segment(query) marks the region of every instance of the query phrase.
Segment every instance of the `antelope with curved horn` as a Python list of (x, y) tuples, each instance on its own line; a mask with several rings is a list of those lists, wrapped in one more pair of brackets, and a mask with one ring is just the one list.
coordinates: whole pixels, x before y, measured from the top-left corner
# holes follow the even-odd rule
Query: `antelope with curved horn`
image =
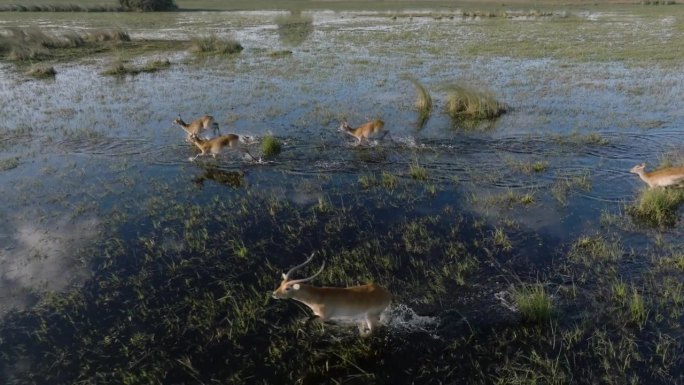
[(186, 141), (190, 142), (192, 134), (197, 135), (201, 132), (207, 130), (211, 127), (215, 133), (219, 131), (218, 123), (216, 123), (213, 117), (209, 115), (205, 115), (189, 123), (184, 122), (179, 114), (177, 118), (173, 120), (173, 124), (179, 125), (188, 135)]
[(630, 172), (638, 175), (642, 180), (648, 184), (650, 188), (659, 187), (684, 187), (684, 167), (674, 167), (666, 168), (650, 172), (645, 172), (645, 163), (643, 163), (633, 167)]
[(239, 149), (250, 156), (252, 160), (256, 160), (249, 151), (241, 146), (240, 136), (232, 134), (223, 135), (209, 139), (200, 138), (197, 134), (190, 134), (190, 141), (200, 149), (200, 153), (193, 157), (189, 158), (190, 161), (195, 161), (197, 157), (211, 154), (214, 158), (226, 148), (234, 148)]
[(390, 132), (384, 129), (384, 121), (379, 119), (375, 119), (368, 122), (356, 128), (350, 127), (346, 121), (342, 121), (339, 127), (339, 130), (348, 134), (354, 137), (358, 140), (357, 145), (361, 144), (364, 139), (368, 140), (372, 138), (379, 137), (382, 139)]
[(277, 289), (272, 294), (273, 298), (280, 299), (294, 299), (308, 306), (317, 318), (322, 322), (333, 319), (363, 319), (367, 327), (367, 334), (371, 333), (378, 323), (382, 312), (389, 306), (392, 296), (389, 291), (372, 283), (363, 285), (344, 288), (332, 287), (318, 287), (306, 284), (321, 273), (325, 267), (325, 262), (316, 273), (309, 277), (295, 280), (290, 279), (292, 273), (309, 263), (313, 258), (313, 254), (303, 263), (292, 268), (282, 275), (283, 280)]

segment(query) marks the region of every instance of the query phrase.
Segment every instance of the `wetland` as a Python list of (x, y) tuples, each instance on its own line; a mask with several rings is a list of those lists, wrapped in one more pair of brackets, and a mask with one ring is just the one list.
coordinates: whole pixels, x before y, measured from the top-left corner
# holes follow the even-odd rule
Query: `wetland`
[[(683, 192), (675, 189), (651, 190), (629, 169), (645, 161), (649, 169), (684, 165), (684, 5), (595, 4), (591, 3), (530, 5), (376, 2), (268, 2), (227, 6), (209, 1), (179, 3), (179, 12), (0, 12), (0, 284), (0, 384), (263, 384), (284, 383), (307, 384), (684, 384), (684, 257)], [(300, 274), (311, 275), (325, 262), (315, 285), (349, 286), (373, 282), (388, 289), (395, 297), (378, 330), (366, 338), (352, 324), (308, 322), (310, 310), (299, 303), (270, 298), (283, 273), (314, 253), (317, 257)], [(189, 121), (205, 114), (213, 115), (222, 134), (237, 133), (256, 161), (235, 150), (189, 162), (198, 151), (172, 121), (180, 114)], [(355, 127), (371, 119), (382, 119), (391, 136), (361, 144), (337, 129), (343, 120)], [(482, 119), (464, 118), (455, 90), (469, 90), (468, 98), (494, 100), (496, 114)]]

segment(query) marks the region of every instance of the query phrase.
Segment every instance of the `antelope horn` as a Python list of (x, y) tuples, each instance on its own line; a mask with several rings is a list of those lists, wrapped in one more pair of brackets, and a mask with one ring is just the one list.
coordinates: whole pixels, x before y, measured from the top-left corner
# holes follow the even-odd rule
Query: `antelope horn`
[(307, 282), (311, 280), (317, 276), (324, 270), (325, 266), (325, 262), (324, 261), (321, 267), (316, 273), (309, 277), (301, 279), (293, 280), (289, 281), (290, 284), (300, 283)]
[(289, 277), (293, 272), (309, 263), (313, 258), (315, 254), (315, 252), (311, 254), (311, 255), (306, 261), (292, 268), (286, 273), (285, 272), (282, 276), (285, 280), (289, 279)]

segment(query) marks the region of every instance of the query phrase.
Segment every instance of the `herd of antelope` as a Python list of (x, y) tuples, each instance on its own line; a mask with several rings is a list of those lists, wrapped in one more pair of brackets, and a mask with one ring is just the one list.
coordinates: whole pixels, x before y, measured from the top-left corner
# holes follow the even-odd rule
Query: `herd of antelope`
[[(335, 319), (348, 319), (361, 321), (360, 329), (362, 335), (369, 335), (379, 323), (380, 316), (391, 303), (392, 295), (388, 290), (372, 283), (364, 285), (343, 288), (335, 287), (319, 287), (307, 284), (323, 271), (325, 262), (315, 274), (305, 278), (291, 280), (292, 273), (310, 263), (314, 256), (313, 253), (305, 262), (292, 268), (282, 275), (283, 280), (272, 294), (273, 299), (293, 299), (302, 303), (309, 307), (318, 321), (323, 322)], [(243, 141), (239, 135), (233, 134), (221, 135), (218, 124), (212, 116), (205, 115), (189, 123), (184, 122), (179, 115), (173, 122), (184, 130), (187, 135), (186, 141), (194, 144), (201, 151), (189, 160), (194, 161), (197, 157), (211, 154), (214, 158), (225, 149), (239, 149), (255, 159), (242, 145)], [(645, 172), (645, 163), (633, 167), (630, 172), (638, 175), (650, 188), (663, 187), (684, 187), (684, 167), (672, 167), (650, 172)], [(339, 125), (339, 130), (356, 138), (356, 145), (361, 145), (364, 140), (368, 141), (375, 138), (383, 138), (390, 133), (385, 129), (383, 120), (375, 119), (355, 128), (350, 126), (345, 120)], [(217, 135), (212, 138), (202, 138), (199, 134), (211, 128)]]

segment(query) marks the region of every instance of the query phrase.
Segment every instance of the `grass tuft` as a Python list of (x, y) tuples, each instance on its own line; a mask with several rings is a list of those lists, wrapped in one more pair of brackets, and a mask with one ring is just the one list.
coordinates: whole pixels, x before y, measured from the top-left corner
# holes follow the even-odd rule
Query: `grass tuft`
[(553, 305), (551, 296), (546, 291), (545, 287), (540, 284), (534, 284), (532, 285), (524, 285), (514, 288), (512, 295), (516, 306), (524, 320), (539, 323), (550, 320), (553, 313)]
[(52, 78), (56, 77), (56, 72), (53, 66), (49, 66), (35, 65), (30, 68), (26, 73), (26, 75), (41, 79)]
[(272, 135), (268, 135), (262, 140), (261, 147), (263, 155), (267, 157), (274, 156), (278, 155), (281, 151), (281, 143)]
[(422, 126), (426, 123), (430, 116), (432, 110), (433, 104), (431, 96), (427, 89), (419, 82), (416, 80), (411, 80), (416, 89), (417, 93), (417, 98), (415, 104), (419, 114), (419, 125)]
[(684, 201), (684, 189), (656, 188), (650, 188), (643, 191), (635, 204), (628, 208), (627, 211), (635, 221), (650, 226), (663, 228), (666, 227), (673, 227), (676, 223), (678, 219), (678, 209)]
[(235, 40), (231, 39), (222, 39), (214, 35), (192, 38), (191, 51), (197, 54), (222, 55), (230, 55), (239, 53), (243, 50), (243, 46)]
[(428, 175), (427, 170), (416, 162), (409, 165), (409, 174), (412, 179), (421, 180), (426, 180), (428, 179)]
[(453, 120), (486, 120), (493, 119), (498, 117), (507, 111), (507, 106), (496, 99), (492, 92), (484, 90), (478, 90), (459, 84), (448, 87), (448, 95), (445, 107), (446, 112)]

